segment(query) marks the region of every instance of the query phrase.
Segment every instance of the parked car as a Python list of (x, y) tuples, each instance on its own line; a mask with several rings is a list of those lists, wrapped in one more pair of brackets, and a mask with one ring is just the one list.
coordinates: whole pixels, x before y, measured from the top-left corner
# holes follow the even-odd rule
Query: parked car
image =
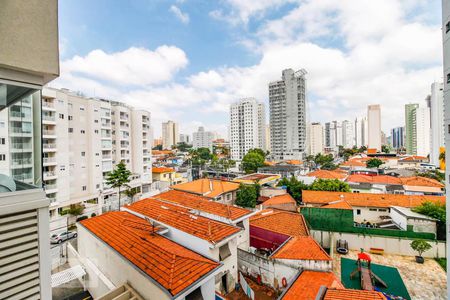
[(77, 233), (72, 231), (65, 231), (57, 234), (53, 234), (50, 238), (50, 242), (53, 244), (59, 244), (67, 240), (78, 237), (77, 236)]

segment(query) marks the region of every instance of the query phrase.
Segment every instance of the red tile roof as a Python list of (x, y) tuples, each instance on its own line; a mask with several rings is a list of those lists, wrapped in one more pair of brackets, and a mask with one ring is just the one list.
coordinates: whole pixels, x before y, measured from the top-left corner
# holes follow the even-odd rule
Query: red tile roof
[(360, 183), (382, 184), (391, 185), (398, 185), (421, 186), (425, 186), (438, 187), (443, 188), (444, 186), (443, 184), (436, 180), (429, 178), (417, 176), (409, 177), (396, 177), (384, 175), (373, 176), (363, 175), (349, 175), (346, 180), (347, 182)]
[(346, 173), (335, 171), (326, 170), (322, 170), (318, 169), (320, 170), (316, 170), (307, 174), (307, 176), (311, 177), (315, 177), (321, 179), (344, 179), (347, 175)]
[(214, 244), (234, 234), (238, 233), (241, 229), (237, 227), (196, 215), (190, 213), (190, 209), (181, 207), (177, 205), (173, 205), (156, 199), (148, 198), (134, 203), (126, 207), (127, 208), (133, 211), (141, 214), (167, 226), (173, 227), (192, 235), (210, 242)]
[(326, 205), (322, 206), (321, 207), (321, 208), (338, 209), (346, 209), (351, 210), (353, 209), (351, 205), (346, 201), (335, 201), (337, 202), (332, 202)]
[(265, 209), (250, 218), (250, 225), (271, 231), (291, 236), (308, 236), (309, 232), (303, 215), (296, 213), (271, 209)]
[(371, 291), (360, 290), (344, 289), (328, 289), (323, 299), (324, 300), (350, 300), (348, 299), (355, 300), (385, 300), (386, 298), (381, 292)]
[(182, 206), (188, 208), (199, 210), (208, 213), (223, 217), (228, 219), (235, 220), (252, 213), (250, 210), (235, 206), (219, 203), (202, 196), (181, 191), (173, 190), (168, 191), (151, 197), (159, 200), (168, 202)]
[(331, 261), (331, 258), (323, 249), (312, 237), (308, 236), (297, 236), (292, 238), (286, 243), (281, 247), (276, 250), (271, 256), (272, 258), (279, 259), (306, 260), (312, 260)]
[(416, 207), (427, 201), (445, 203), (445, 196), (411, 195), (387, 194), (354, 193), (337, 192), (317, 191), (312, 191), (302, 190), (302, 201), (306, 204), (329, 204), (329, 203), (343, 200), (347, 201), (351, 206), (368, 207), (383, 207), (398, 206), (411, 208)]
[(116, 251), (122, 256), (138, 268), (156, 281), (172, 295), (176, 295), (196, 282), (215, 269), (220, 266), (220, 264), (204, 257), (156, 233), (151, 233), (152, 228), (148, 222), (127, 212), (110, 212), (97, 217), (86, 219), (79, 223)]
[(196, 194), (202, 195), (209, 198), (214, 198), (219, 196), (225, 193), (231, 192), (236, 190), (239, 188), (239, 184), (237, 183), (226, 181), (210, 179), (204, 179), (199, 179), (191, 182), (179, 184), (171, 186), (172, 189), (179, 190)]
[(296, 204), (296, 202), (295, 200), (290, 194), (286, 193), (286, 194), (274, 196), (263, 202), (263, 206), (281, 204)]
[(165, 167), (153, 167), (152, 169), (152, 173), (168, 173), (175, 172), (175, 170), (171, 168)]
[[(304, 270), (296, 280), (289, 288), (282, 298), (284, 300), (315, 300), (321, 286), (336, 288), (343, 288), (343, 287), (339, 279), (332, 272), (328, 272), (312, 271)], [(346, 300), (354, 299), (352, 298), (347, 298)]]

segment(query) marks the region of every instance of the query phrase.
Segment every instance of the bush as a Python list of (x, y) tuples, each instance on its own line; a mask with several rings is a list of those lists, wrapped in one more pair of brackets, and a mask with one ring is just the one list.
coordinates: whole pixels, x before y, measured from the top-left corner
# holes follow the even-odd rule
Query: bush
[(77, 222), (87, 219), (88, 219), (88, 216), (84, 215), (85, 216), (82, 216), (76, 219)]
[(256, 202), (258, 195), (258, 189), (256, 185), (250, 185), (240, 184), (240, 186), (237, 192), (236, 200), (235, 204), (242, 207), (246, 207), (253, 208), (256, 206)]
[(91, 217), (95, 217), (96, 215), (96, 213), (92, 213), (91, 216)]
[(411, 248), (419, 253), (419, 256), (422, 256), (423, 252), (425, 252), (431, 249), (432, 247), (429, 243), (424, 240), (415, 240), (410, 243)]

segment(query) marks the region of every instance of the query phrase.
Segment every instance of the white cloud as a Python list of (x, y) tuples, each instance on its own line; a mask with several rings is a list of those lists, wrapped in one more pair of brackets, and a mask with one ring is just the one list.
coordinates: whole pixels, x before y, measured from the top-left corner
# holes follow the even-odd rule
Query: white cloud
[(189, 16), (187, 13), (183, 13), (177, 6), (173, 5), (172, 5), (169, 10), (171, 12), (183, 23), (186, 24), (188, 24), (190, 20)]

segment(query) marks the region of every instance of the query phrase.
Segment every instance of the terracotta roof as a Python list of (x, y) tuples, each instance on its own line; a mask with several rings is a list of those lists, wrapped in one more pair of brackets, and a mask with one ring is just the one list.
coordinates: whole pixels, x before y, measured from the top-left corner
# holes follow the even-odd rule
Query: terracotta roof
[(439, 187), (443, 189), (444, 185), (438, 181), (434, 179), (419, 176), (407, 177), (396, 177), (384, 175), (373, 176), (363, 175), (349, 175), (346, 180), (347, 182), (362, 183), (380, 184), (399, 185), (420, 186)]
[[(343, 288), (343, 287), (339, 279), (331, 272), (325, 272), (304, 270), (300, 275), (292, 285), (291, 285), (282, 298), (284, 300), (315, 300), (321, 286), (336, 288)], [(352, 298), (347, 298), (346, 300), (354, 299)]]
[(151, 234), (151, 227), (148, 222), (127, 212), (111, 212), (96, 217), (87, 219), (80, 222), (83, 226), (116, 251), (122, 256), (138, 268), (156, 281), (172, 295), (176, 295), (196, 282), (215, 269), (220, 266), (220, 264), (204, 257), (158, 234)]
[(423, 156), (416, 156), (412, 155), (414, 156), (410, 156), (404, 157), (399, 159), (400, 162), (409, 161), (428, 161), (428, 158)]
[(306, 204), (327, 204), (338, 201), (343, 200), (347, 201), (349, 205), (361, 207), (383, 207), (398, 206), (411, 208), (416, 207), (427, 201), (445, 203), (445, 196), (410, 195), (388, 194), (353, 193), (318, 191), (312, 191), (302, 190), (302, 201)]
[(271, 231), (291, 236), (308, 236), (309, 232), (303, 215), (296, 213), (271, 209), (265, 209), (250, 218), (250, 225)]
[(281, 259), (304, 260), (313, 260), (330, 261), (331, 258), (323, 249), (312, 237), (308, 236), (297, 236), (292, 238), (286, 243), (281, 247), (276, 250), (271, 256), (272, 258)]
[(436, 187), (443, 188), (444, 184), (434, 179), (418, 176), (414, 176), (412, 177), (401, 177), (402, 183), (403, 185), (414, 186), (421, 186)]
[(377, 149), (375, 148), (370, 148), (368, 149), (367, 150), (367, 154), (376, 154), (377, 153)]
[(181, 207), (177, 205), (173, 205), (156, 199), (148, 198), (134, 203), (126, 207), (131, 210), (146, 216), (167, 226), (173, 227), (197, 237), (208, 241), (212, 243), (216, 243), (242, 230), (238, 227), (230, 225), (204, 217), (196, 215), (190, 213), (190, 209)]
[(296, 203), (295, 199), (289, 194), (287, 192), (286, 194), (274, 196), (263, 202), (262, 206), (281, 204), (289, 204), (291, 203), (296, 204)]
[(165, 167), (153, 167), (152, 169), (152, 173), (168, 173), (175, 172), (175, 170), (171, 168)]
[(322, 206), (321, 207), (321, 208), (338, 209), (346, 209), (351, 210), (353, 209), (351, 205), (346, 201), (342, 200), (343, 201), (338, 201), (332, 202), (326, 205)]
[(341, 172), (326, 170), (322, 170), (318, 169), (320, 170), (316, 170), (307, 174), (307, 176), (311, 177), (315, 177), (321, 179), (343, 179), (348, 175), (342, 172)]
[(328, 289), (323, 299), (324, 300), (350, 300), (348, 299), (357, 300), (385, 300), (386, 298), (381, 292), (361, 290), (343, 289)]
[(283, 162), (287, 163), (285, 164), (296, 165), (301, 165), (303, 162), (300, 160), (287, 160)]
[(251, 211), (240, 207), (219, 203), (202, 196), (181, 191), (173, 190), (168, 191), (151, 197), (156, 199), (169, 202), (180, 205), (184, 207), (199, 210), (208, 213), (227, 218), (228, 219), (235, 220), (240, 218), (253, 212)]
[(179, 184), (171, 186), (172, 189), (179, 190), (196, 194), (202, 195), (209, 198), (214, 198), (219, 196), (225, 193), (237, 190), (239, 188), (239, 184), (234, 182), (217, 180), (211, 179), (199, 179), (194, 181), (186, 183)]
[(174, 153), (170, 150), (152, 150), (152, 155), (171, 155)]

